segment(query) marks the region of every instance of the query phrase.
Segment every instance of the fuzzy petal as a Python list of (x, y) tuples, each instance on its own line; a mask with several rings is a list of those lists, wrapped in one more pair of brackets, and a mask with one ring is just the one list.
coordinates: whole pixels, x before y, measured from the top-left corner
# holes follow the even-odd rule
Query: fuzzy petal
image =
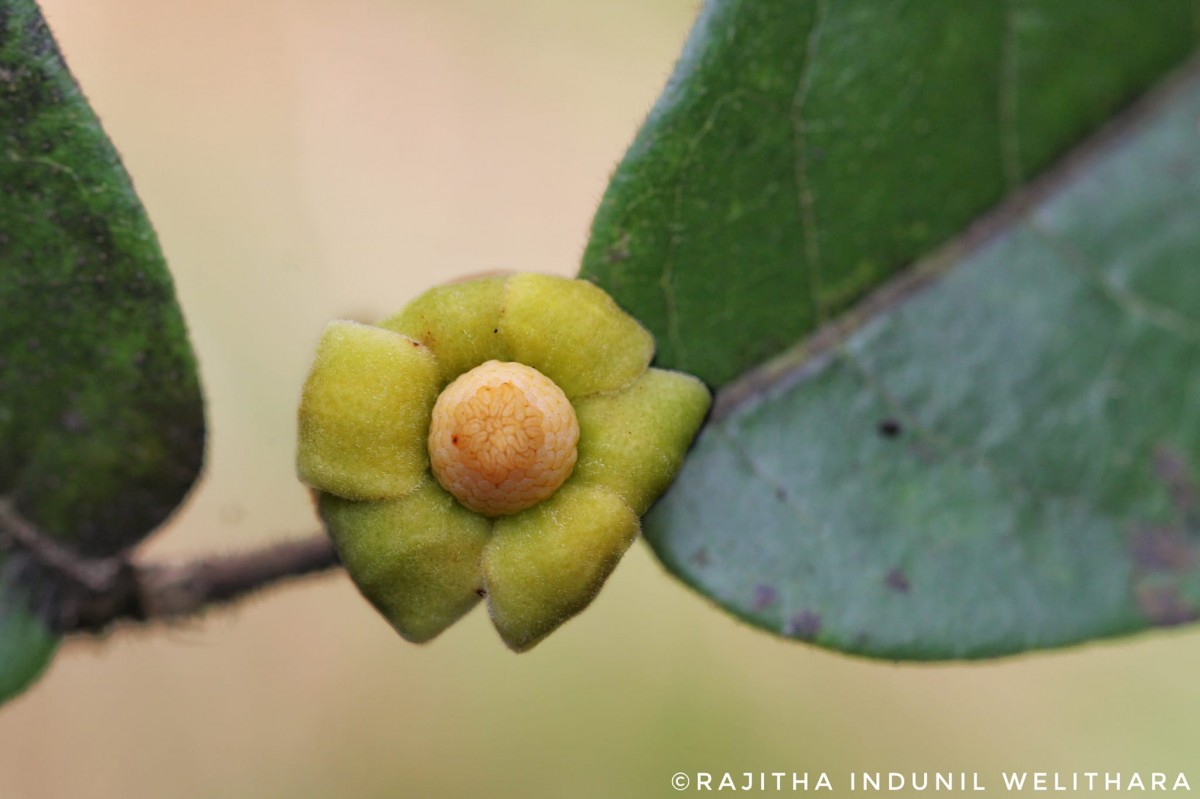
[(431, 349), (437, 357), (442, 385), (447, 384), (461, 374), (489, 360), (510, 361), (509, 349), (498, 331), (507, 277), (501, 276), (472, 280), (435, 287), (415, 299), (399, 313), (380, 322), (379, 326), (408, 336), (421, 342)]
[(504, 642), (516, 652), (526, 651), (590, 603), (640, 530), (639, 519), (620, 497), (600, 487), (567, 485), (546, 501), (523, 512), (496, 520), (493, 535), (483, 553), (483, 572), (491, 618)]
[(577, 402), (575, 406), (580, 428), (577, 463), (571, 480), (576, 483), (602, 486), (620, 495), (638, 516), (642, 516), (672, 482), (710, 406), (711, 398), (707, 388), (700, 380), (683, 373), (651, 368), (629, 387), (617, 393), (592, 396)]
[(509, 277), (499, 329), (508, 344), (513, 360), (536, 368), (556, 383), (571, 400), (599, 392), (618, 390), (631, 382), (646, 370), (654, 351), (653, 337), (631, 316), (622, 311), (605, 292), (589, 282), (531, 273), (522, 273)]
[(326, 494), (321, 496), (319, 510), (347, 570), (359, 589), (405, 639), (418, 643), (429, 641), (455, 622), (480, 600), (482, 589), (480, 558), (490, 534), (491, 523), (463, 507), (429, 479), (400, 500), (365, 502), (349, 501)]
[(303, 389), (299, 413), (298, 471), (302, 480), (317, 489), (351, 499), (388, 499), (401, 497), (417, 485), (428, 470), (427, 437), (431, 411), (439, 386), (437, 364), (430, 350), (413, 339), (382, 329), (347, 321), (335, 321), (328, 326), (319, 345), (314, 364)]

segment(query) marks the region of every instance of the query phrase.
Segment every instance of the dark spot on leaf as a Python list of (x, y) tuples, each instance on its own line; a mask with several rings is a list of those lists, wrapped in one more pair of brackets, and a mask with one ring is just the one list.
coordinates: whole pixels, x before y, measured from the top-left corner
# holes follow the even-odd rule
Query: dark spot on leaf
[(786, 502), (788, 498), (788, 494), (786, 490), (782, 487), (777, 487), (774, 492), (776, 499), (781, 502)]
[(909, 439), (910, 443), (908, 451), (919, 461), (926, 464), (932, 464), (939, 463), (943, 458), (941, 454), (932, 446), (925, 442), (919, 442)]
[(606, 251), (604, 259), (607, 263), (612, 264), (621, 262), (627, 259), (631, 255), (630, 242), (630, 233), (626, 231), (621, 233), (616, 242)]
[(704, 568), (708, 566), (710, 562), (706, 548), (702, 547), (694, 553), (691, 559), (696, 566), (700, 568)]
[(791, 617), (784, 627), (783, 634), (804, 640), (814, 640), (821, 630), (821, 616), (813, 611), (801, 611)]
[(778, 593), (776, 589), (768, 585), (760, 584), (755, 587), (752, 609), (756, 611), (761, 611), (775, 604), (778, 600)]
[(80, 433), (86, 431), (88, 428), (87, 420), (82, 414), (75, 410), (68, 410), (61, 416), (60, 423), (65, 431), (72, 433)]
[(457, 434), (453, 435), (452, 436), (451, 440), (452, 444), (457, 445), (459, 438)]
[(904, 571), (899, 568), (893, 568), (887, 574), (885, 578), (885, 584), (890, 588), (901, 593), (908, 593), (911, 587), (909, 580)]
[(897, 438), (902, 432), (902, 425), (898, 420), (891, 418), (887, 418), (880, 421), (877, 426), (877, 432), (883, 437), (889, 439)]
[(493, 331), (494, 334), (498, 334), (498, 328), (494, 328)]
[(1180, 528), (1173, 526), (1147, 526), (1136, 530), (1130, 540), (1129, 551), (1139, 569), (1151, 572), (1181, 573), (1190, 571), (1193, 567), (1195, 560), (1194, 544), (1186, 537)]
[(1183, 454), (1166, 444), (1159, 444), (1155, 449), (1153, 456), (1153, 466), (1155, 474), (1167, 487), (1173, 507), (1182, 514), (1187, 514), (1196, 509), (1200, 495), (1200, 490)]
[(1135, 592), (1136, 601), (1142, 613), (1149, 623), (1158, 626), (1175, 626), (1192, 622), (1197, 619), (1196, 610), (1185, 602), (1174, 587), (1163, 585), (1144, 585), (1138, 587)]
[(483, 588), (478, 588), (475, 592), (480, 598), (486, 597), (487, 591)]

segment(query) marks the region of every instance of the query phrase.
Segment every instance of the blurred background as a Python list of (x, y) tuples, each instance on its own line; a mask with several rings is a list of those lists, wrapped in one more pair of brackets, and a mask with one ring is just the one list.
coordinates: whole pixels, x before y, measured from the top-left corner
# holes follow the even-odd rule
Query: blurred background
[[(666, 797), (674, 772), (827, 772), (841, 795), (849, 771), (978, 771), (995, 794), (1001, 770), (1186, 772), (1194, 766), (1200, 637), (1186, 630), (979, 665), (911, 666), (856, 660), (773, 638), (734, 621), (666, 575), (639, 543), (592, 607), (526, 656), (505, 651), (480, 608), (425, 648), (406, 644), (364, 603), (341, 573), (304, 580), (181, 626), (118, 630), (103, 639), (66, 642), (43, 680), (0, 712), (0, 798), (81, 797)], [(294, 404), (318, 335), (331, 317), (383, 317), (426, 288), (454, 277), (499, 268), (573, 274), (609, 173), (662, 86), (697, 9), (694, 0), (253, 0), (164, 3), (157, 0), (41, 0), (69, 62), (123, 157), (162, 240), (201, 364), (211, 429), (206, 474), (184, 508), (145, 548), (144, 557), (173, 558), (252, 547), (317, 530), (307, 495), (293, 477)]]

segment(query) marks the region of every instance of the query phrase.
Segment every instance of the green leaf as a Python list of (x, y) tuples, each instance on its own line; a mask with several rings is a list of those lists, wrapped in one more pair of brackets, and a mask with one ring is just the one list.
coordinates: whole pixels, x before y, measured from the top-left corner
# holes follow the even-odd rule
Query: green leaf
[[(200, 469), (204, 439), (203, 411), (196, 368), (171, 282), (155, 236), (118, 157), (68, 71), (35, 4), (29, 0), (0, 0), (0, 494), (11, 498), (21, 513), (43, 532), (82, 556), (102, 556), (130, 547), (159, 525), (183, 498)], [(12, 601), (21, 592), (0, 581), (6, 596), (2, 635), (29, 642), (29, 654), (47, 650)], [(29, 555), (10, 549), (6, 562), (39, 589), (56, 582), (52, 573), (28, 562)], [(5, 645), (5, 657), (23, 661), (23, 654)], [(65, 588), (60, 585), (51, 594), (62, 597)]]
[(596, 217), (581, 274), (602, 286), (657, 336), (659, 366), (689, 371), (718, 387), (785, 348), (846, 309), (871, 288), (960, 231), (1127, 102), (1192, 49), (1198, 33), (1194, 0), (1159, 0), (1151, 4), (1114, 0), (974, 0), (967, 2), (888, 0), (708, 0), (667, 87), (613, 177)]
[(17, 695), (42, 673), (57, 647), (57, 639), (43, 620), (30, 613), (28, 593), (19, 588), (21, 578), (12, 570), (13, 558), (4, 562), (9, 568), (0, 567), (0, 702)]
[(718, 417), (702, 434), (672, 491), (647, 519), (646, 535), (662, 560), (683, 579), (748, 621), (780, 634), (870, 656), (925, 659), (983, 657), (1194, 621), (1200, 612), (1200, 209), (1200, 80), (1194, 75), (1122, 139), (1055, 182), (1050, 196), (1005, 218), (998, 235), (930, 263), (877, 297), (856, 325), (794, 353), (726, 391)]

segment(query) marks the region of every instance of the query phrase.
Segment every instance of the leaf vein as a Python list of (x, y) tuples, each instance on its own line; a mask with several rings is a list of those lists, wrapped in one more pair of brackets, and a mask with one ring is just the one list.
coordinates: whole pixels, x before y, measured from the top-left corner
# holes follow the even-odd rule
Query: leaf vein
[(828, 15), (828, 0), (818, 0), (813, 23), (809, 31), (796, 90), (792, 98), (790, 117), (793, 135), (793, 166), (804, 239), (804, 252), (808, 265), (808, 274), (814, 320), (817, 325), (826, 319), (824, 304), (821, 299), (821, 256), (815, 207), (816, 199), (808, 172), (809, 157), (806, 138), (807, 122), (803, 109), (812, 84), (812, 74), (822, 30)]
[[(906, 429), (910, 429), (950, 456), (968, 464), (974, 464), (986, 470), (1016, 495), (1021, 495), (1033, 502), (1057, 501), (1075, 509), (1086, 511), (1091, 509), (1087, 491), (1083, 488), (1076, 492), (1053, 492), (1032, 483), (999, 464), (994, 457), (969, 444), (957, 440), (920, 421), (918, 416), (893, 395), (873, 373), (869, 366), (844, 344), (837, 347), (835, 354), (860, 377), (864, 385), (888, 407), (890, 413), (900, 420)], [(1127, 362), (1128, 350), (1133, 338), (1131, 330), (1116, 338), (1096, 378), (1088, 389), (1085, 399), (1090, 405), (1103, 404), (1113, 397), (1118, 375)], [(1098, 479), (1098, 475), (1090, 475), (1090, 480)]]
[(1013, 0), (1006, 0), (1004, 14), (1004, 26), (1001, 43), (1001, 58), (998, 93), (998, 109), (1001, 156), (1006, 184), (1010, 192), (1021, 185), (1023, 173), (1018, 123), (1018, 89), (1019, 85), (1018, 44), (1016, 17), (1017, 13)]
[(772, 471), (762, 466), (746, 447), (740, 438), (727, 429), (727, 423), (720, 423), (711, 426), (753, 477), (766, 485), (807, 524), (814, 530), (820, 529), (820, 525), (810, 511), (795, 501), (794, 492), (785, 484), (775, 477)]
[(674, 265), (680, 240), (683, 234), (683, 207), (686, 178), (698, 151), (698, 144), (712, 128), (723, 107), (736, 94), (730, 94), (715, 101), (703, 124), (689, 140), (687, 151), (679, 166), (679, 177), (676, 181), (668, 237), (668, 245), (658, 283), (663, 293), (667, 338), (675, 354), (674, 361), (679, 362), (686, 360), (686, 348), (680, 328), (680, 316), (676, 302), (676, 288), (674, 284)]
[(861, 359), (845, 346), (839, 346), (835, 355), (841, 360), (861, 379), (865, 387), (877, 396), (903, 424), (905, 428), (911, 430), (948, 455), (965, 463), (978, 465), (994, 475), (1000, 483), (1008, 486), (1014, 493), (1036, 498), (1040, 494), (1032, 486), (1002, 469), (987, 455), (970, 446), (957, 441), (922, 423), (917, 415), (908, 408), (886, 388)]
[(1040, 237), (1052, 251), (1056, 253), (1065, 266), (1072, 269), (1085, 278), (1113, 303), (1133, 316), (1146, 322), (1195, 346), (1200, 346), (1200, 321), (1177, 309), (1151, 300), (1112, 279), (1102, 268), (1058, 233), (1032, 219), (1029, 222), (1030, 229)]

